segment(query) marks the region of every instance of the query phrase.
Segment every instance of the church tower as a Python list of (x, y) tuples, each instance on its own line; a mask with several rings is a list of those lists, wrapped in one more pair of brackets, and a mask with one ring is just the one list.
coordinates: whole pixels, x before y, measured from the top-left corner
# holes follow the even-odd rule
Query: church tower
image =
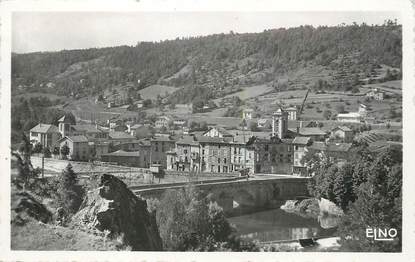
[(58, 121), (58, 128), (61, 135), (63, 137), (70, 135), (70, 131), (71, 121), (67, 118), (69, 117), (63, 116)]
[(281, 139), (286, 137), (287, 132), (288, 128), (288, 112), (283, 110), (280, 108), (275, 112), (273, 113), (272, 120), (272, 137), (276, 136)]

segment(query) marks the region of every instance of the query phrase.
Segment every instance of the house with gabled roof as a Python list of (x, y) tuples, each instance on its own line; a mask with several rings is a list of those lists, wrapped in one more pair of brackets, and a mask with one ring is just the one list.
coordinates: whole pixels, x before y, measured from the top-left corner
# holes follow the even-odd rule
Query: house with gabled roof
[(89, 161), (91, 158), (92, 153), (92, 149), (89, 145), (89, 141), (87, 137), (83, 135), (78, 135), (80, 136), (66, 136), (58, 140), (57, 143), (60, 149), (65, 145), (69, 148), (69, 152), (68, 156), (67, 156), (69, 160), (80, 161)]
[(29, 133), (29, 138), (32, 144), (33, 145), (39, 143), (41, 144), (43, 148), (48, 147), (52, 147), (55, 143), (61, 136), (58, 127), (55, 126), (50, 124), (45, 124), (39, 123), (39, 124), (32, 128)]

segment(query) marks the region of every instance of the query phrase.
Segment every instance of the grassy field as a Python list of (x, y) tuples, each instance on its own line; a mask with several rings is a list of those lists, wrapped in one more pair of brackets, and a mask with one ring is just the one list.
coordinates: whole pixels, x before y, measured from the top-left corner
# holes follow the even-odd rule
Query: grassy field
[(78, 229), (64, 227), (40, 223), (37, 221), (32, 221), (22, 226), (11, 225), (11, 250), (44, 250), (48, 251), (57, 250), (97, 251), (113, 251), (118, 250), (117, 245), (121, 245), (121, 241), (107, 239), (106, 237), (96, 235), (82, 231)]
[(166, 93), (167, 94), (173, 93), (175, 91), (180, 89), (172, 86), (160, 85), (152, 85), (140, 90), (139, 92), (143, 100), (144, 99), (156, 99), (159, 94), (161, 96), (164, 97)]

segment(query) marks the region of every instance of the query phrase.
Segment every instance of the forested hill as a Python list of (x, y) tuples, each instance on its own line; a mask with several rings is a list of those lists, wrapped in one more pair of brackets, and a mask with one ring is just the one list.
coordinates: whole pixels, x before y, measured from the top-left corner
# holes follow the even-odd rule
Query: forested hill
[[(184, 87), (182, 90), (197, 90), (210, 98), (228, 93), (234, 86), (267, 83), (278, 80), (279, 77), (293, 70), (311, 65), (323, 67), (336, 71), (340, 68), (345, 68), (361, 78), (376, 66), (383, 64), (395, 68), (401, 68), (402, 44), (402, 27), (393, 22), (389, 21), (382, 25), (371, 26), (364, 24), (344, 25), (332, 27), (321, 27), (303, 26), (294, 28), (265, 30), (261, 33), (248, 33), (242, 34), (234, 33), (177, 39), (158, 42), (140, 42), (135, 47), (125, 46), (79, 50), (66, 50), (58, 52), (46, 52), (22, 54), (12, 54), (12, 90), (29, 90), (49, 92), (61, 95), (97, 95), (115, 86), (130, 85), (137, 90), (156, 83)], [(182, 100), (191, 100), (196, 95), (189, 92), (180, 95)]]

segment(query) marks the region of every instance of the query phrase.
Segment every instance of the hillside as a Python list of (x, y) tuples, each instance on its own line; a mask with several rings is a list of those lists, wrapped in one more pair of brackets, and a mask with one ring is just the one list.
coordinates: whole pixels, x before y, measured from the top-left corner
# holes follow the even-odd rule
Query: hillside
[[(249, 33), (243, 34), (233, 33), (169, 40), (154, 43), (142, 42), (133, 47), (123, 46), (108, 48), (22, 54), (12, 54), (12, 84), (14, 92), (34, 90), (61, 95), (98, 95), (109, 89), (128, 83), (133, 83), (132, 93), (153, 84), (185, 87), (172, 96), (174, 103), (187, 102), (199, 97), (200, 89), (205, 96), (215, 98), (237, 91), (239, 86), (263, 84), (289, 77), (290, 72), (310, 66), (323, 78), (335, 83), (341, 82), (344, 86), (345, 74), (351, 73), (359, 78), (365, 77), (378, 66), (383, 64), (396, 68), (401, 68), (401, 26), (390, 22), (380, 26), (356, 25), (329, 27), (321, 27), (303, 26), (295, 28), (266, 30), (261, 33)], [(291, 88), (299, 87), (297, 80), (288, 79)], [(312, 78), (308, 81), (310, 85), (316, 80)]]
[[(393, 93), (387, 103), (372, 102), (373, 117), (401, 121), (401, 99), (402, 27), (388, 20), (384, 25), (345, 25), (330, 27), (324, 26), (318, 27), (306, 26), (266, 30), (260, 33), (231, 33), (153, 42), (140, 42), (135, 46), (123, 46), (107, 48), (19, 54), (12, 54), (12, 140), (18, 141), (20, 130), (27, 131), (38, 122), (51, 123), (65, 112), (70, 112), (79, 120), (104, 122), (109, 119), (143, 120), (146, 116), (153, 120), (155, 115), (168, 114), (188, 118), (194, 108), (193, 113), (214, 116), (240, 117), (243, 106), (256, 109), (257, 117), (267, 117), (279, 105), (300, 106), (307, 89), (312, 89), (303, 114), (306, 119), (324, 119), (323, 113), (328, 110), (338, 112), (334, 108), (341, 103), (346, 111), (355, 111), (370, 87), (376, 87)], [(384, 116), (385, 111), (392, 117)], [(334, 106), (330, 110), (329, 103)]]

